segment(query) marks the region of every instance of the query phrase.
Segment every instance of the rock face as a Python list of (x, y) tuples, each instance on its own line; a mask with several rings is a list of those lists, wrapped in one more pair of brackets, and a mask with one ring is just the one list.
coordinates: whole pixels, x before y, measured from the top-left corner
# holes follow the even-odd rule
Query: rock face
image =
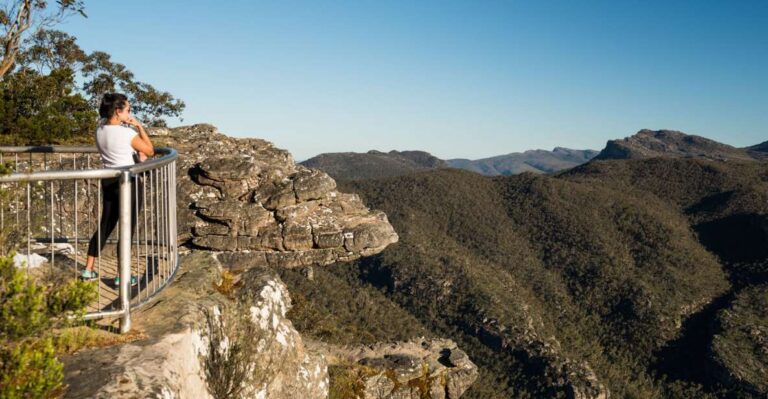
[(671, 130), (654, 130), (643, 129), (634, 135), (623, 139), (609, 141), (604, 149), (594, 159), (631, 159), (661, 157), (693, 157), (720, 160), (745, 160), (749, 161), (757, 159), (749, 151), (724, 144), (702, 137)]
[[(244, 274), (239, 292), (248, 297), (247, 306), (236, 306), (235, 302), (213, 289), (219, 275), (217, 262), (209, 253), (197, 252), (182, 259), (182, 270), (176, 281), (157, 298), (153, 305), (134, 314), (135, 330), (144, 332), (148, 338), (108, 348), (87, 350), (65, 358), (65, 382), (69, 387), (66, 398), (210, 398), (224, 395), (212, 395), (234, 369), (221, 359), (236, 355), (233, 348), (239, 348), (246, 373), (238, 397), (277, 398), (325, 398), (328, 394), (328, 375), (325, 357), (306, 348), (300, 336), (285, 315), (292, 305), (286, 288), (273, 271), (265, 268), (252, 269)], [(219, 356), (211, 356), (214, 350)]]
[[(204, 251), (195, 251), (182, 257), (181, 271), (176, 280), (149, 306), (133, 313), (134, 329), (146, 336), (135, 341), (106, 348), (85, 350), (64, 358), (66, 398), (213, 398), (248, 397), (266, 399), (327, 398), (331, 388), (328, 362), (341, 363), (354, 372), (362, 371), (353, 388), (360, 398), (424, 398), (447, 399), (458, 398), (477, 378), (477, 368), (451, 340), (421, 338), (407, 342), (347, 348), (316, 342), (305, 342), (285, 315), (291, 309), (291, 299), (286, 287), (272, 268), (253, 267), (240, 274), (235, 288), (218, 283), (229, 259)], [(228, 381), (236, 381), (239, 388), (234, 394)]]
[(257, 261), (257, 265), (288, 267), (320, 265), (349, 260), (377, 253), (399, 239), (383, 212), (368, 209), (357, 195), (337, 192), (335, 181), (325, 173), (296, 164), (291, 154), (262, 139), (227, 137), (209, 124), (152, 131), (156, 144), (175, 148), (179, 153), (177, 183), (179, 238), (198, 247), (218, 251), (249, 252)]
[[(146, 307), (132, 313), (133, 327), (141, 339), (104, 348), (85, 350), (62, 359), (65, 365), (66, 398), (215, 398), (250, 397), (263, 399), (326, 398), (330, 393), (327, 355), (318, 347), (308, 347), (285, 315), (292, 306), (289, 294), (273, 267), (304, 267), (354, 259), (379, 252), (399, 239), (383, 212), (369, 210), (356, 195), (337, 192), (335, 181), (325, 173), (295, 164), (290, 154), (261, 139), (234, 139), (219, 133), (210, 124), (153, 131), (155, 145), (174, 147), (179, 153), (177, 176), (179, 240), (192, 244), (193, 250), (182, 257), (177, 278)], [(414, 371), (424, 370), (429, 387), (436, 398), (457, 398), (476, 377), (477, 371), (467, 357), (451, 341), (426, 341), (411, 360), (423, 368), (415, 370), (385, 367), (387, 373), (395, 372), (406, 383)], [(418, 397), (388, 395), (380, 388), (381, 397)], [(400, 392), (399, 382), (395, 382), (395, 391)]]
[(337, 378), (350, 383), (347, 387), (334, 385), (336, 392), (365, 399), (391, 398), (404, 399), (420, 399), (426, 397), (436, 399), (458, 399), (478, 377), (478, 370), (465, 353), (459, 349), (453, 341), (444, 339), (431, 339), (419, 338), (407, 342), (383, 343), (356, 347), (326, 348), (329, 360), (337, 374), (345, 375), (345, 379)]

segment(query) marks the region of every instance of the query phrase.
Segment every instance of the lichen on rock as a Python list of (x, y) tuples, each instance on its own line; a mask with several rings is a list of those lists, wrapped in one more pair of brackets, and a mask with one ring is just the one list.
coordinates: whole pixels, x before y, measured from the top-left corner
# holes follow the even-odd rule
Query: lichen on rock
[(296, 163), (289, 152), (275, 147), (269, 141), (253, 138), (232, 138), (220, 133), (214, 126), (201, 124), (162, 130), (162, 134), (155, 137), (157, 144), (175, 148), (179, 153), (177, 180), (177, 197), (180, 240), (208, 250), (250, 253), (260, 266), (294, 267), (330, 264), (337, 261), (348, 261), (380, 252), (389, 245), (398, 241), (397, 234), (383, 212), (368, 209), (356, 194), (343, 193), (336, 191), (336, 182), (324, 172), (308, 168)]
[(182, 269), (176, 281), (163, 292), (152, 305), (134, 314), (135, 328), (144, 332), (146, 339), (102, 349), (86, 350), (65, 358), (65, 382), (69, 387), (66, 397), (123, 398), (145, 397), (162, 398), (218, 398), (233, 390), (249, 397), (276, 398), (325, 398), (328, 394), (328, 380), (327, 365), (323, 354), (305, 347), (301, 337), (285, 316), (291, 305), (287, 290), (274, 271), (266, 268), (253, 268), (241, 276), (236, 301), (215, 290), (221, 268), (214, 256), (203, 250), (182, 258)]
[(328, 356), (334, 377), (331, 381), (331, 393), (343, 397), (358, 397), (362, 399), (419, 399), (423, 398), (442, 399), (455, 399), (460, 397), (478, 377), (478, 369), (465, 353), (452, 341), (447, 339), (427, 339), (422, 337), (403, 342), (379, 343), (368, 345), (339, 347), (316, 342), (311, 345), (321, 346)]

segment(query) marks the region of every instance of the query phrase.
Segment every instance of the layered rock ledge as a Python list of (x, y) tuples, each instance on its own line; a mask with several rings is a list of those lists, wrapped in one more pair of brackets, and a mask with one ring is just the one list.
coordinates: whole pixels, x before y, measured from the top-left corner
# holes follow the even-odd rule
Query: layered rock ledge
[(177, 166), (177, 197), (180, 241), (208, 250), (250, 253), (259, 265), (286, 267), (321, 265), (352, 260), (377, 253), (398, 240), (398, 236), (383, 212), (366, 208), (357, 194), (343, 193), (336, 190), (336, 182), (325, 173), (296, 164), (291, 154), (267, 141), (255, 138), (233, 138), (220, 133), (214, 126), (202, 124), (169, 129), (155, 129), (151, 131), (156, 145), (175, 147), (180, 156)]

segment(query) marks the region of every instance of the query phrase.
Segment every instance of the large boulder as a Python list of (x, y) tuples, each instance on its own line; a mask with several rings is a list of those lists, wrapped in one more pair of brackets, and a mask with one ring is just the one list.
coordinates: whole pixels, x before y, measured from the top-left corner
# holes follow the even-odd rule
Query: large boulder
[(398, 236), (383, 212), (368, 209), (356, 194), (341, 193), (336, 190), (336, 182), (324, 172), (308, 168), (296, 163), (289, 152), (275, 147), (270, 142), (255, 138), (233, 138), (222, 134), (212, 125), (194, 125), (170, 129), (152, 130), (156, 144), (175, 148), (179, 153), (177, 177), (177, 197), (180, 240), (201, 248), (217, 251), (248, 253), (255, 261), (256, 266), (296, 267), (328, 264), (338, 261), (346, 261), (380, 252), (389, 245), (398, 241)]

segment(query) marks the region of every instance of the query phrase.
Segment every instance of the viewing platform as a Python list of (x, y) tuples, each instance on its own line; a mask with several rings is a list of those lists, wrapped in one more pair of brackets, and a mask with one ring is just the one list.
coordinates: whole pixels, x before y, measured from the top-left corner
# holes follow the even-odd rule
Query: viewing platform
[(44, 282), (59, 282), (79, 278), (86, 265), (88, 244), (92, 236), (103, 239), (100, 223), (104, 201), (105, 185), (116, 185), (119, 198), (119, 224), (107, 238), (105, 246), (99, 251), (94, 264), (98, 296), (95, 302), (88, 305), (86, 319), (119, 318), (121, 333), (131, 329), (131, 311), (147, 303), (172, 281), (178, 268), (178, 251), (176, 213), (176, 150), (169, 148), (157, 148), (155, 157), (130, 167), (116, 169), (100, 168), (101, 162), (96, 147), (41, 146), (25, 147), (7, 147), (0, 147), (0, 163), (8, 165), (12, 173), (0, 176), (0, 230), (5, 240), (2, 244), (3, 250), (16, 250), (15, 262), (32, 276)]

